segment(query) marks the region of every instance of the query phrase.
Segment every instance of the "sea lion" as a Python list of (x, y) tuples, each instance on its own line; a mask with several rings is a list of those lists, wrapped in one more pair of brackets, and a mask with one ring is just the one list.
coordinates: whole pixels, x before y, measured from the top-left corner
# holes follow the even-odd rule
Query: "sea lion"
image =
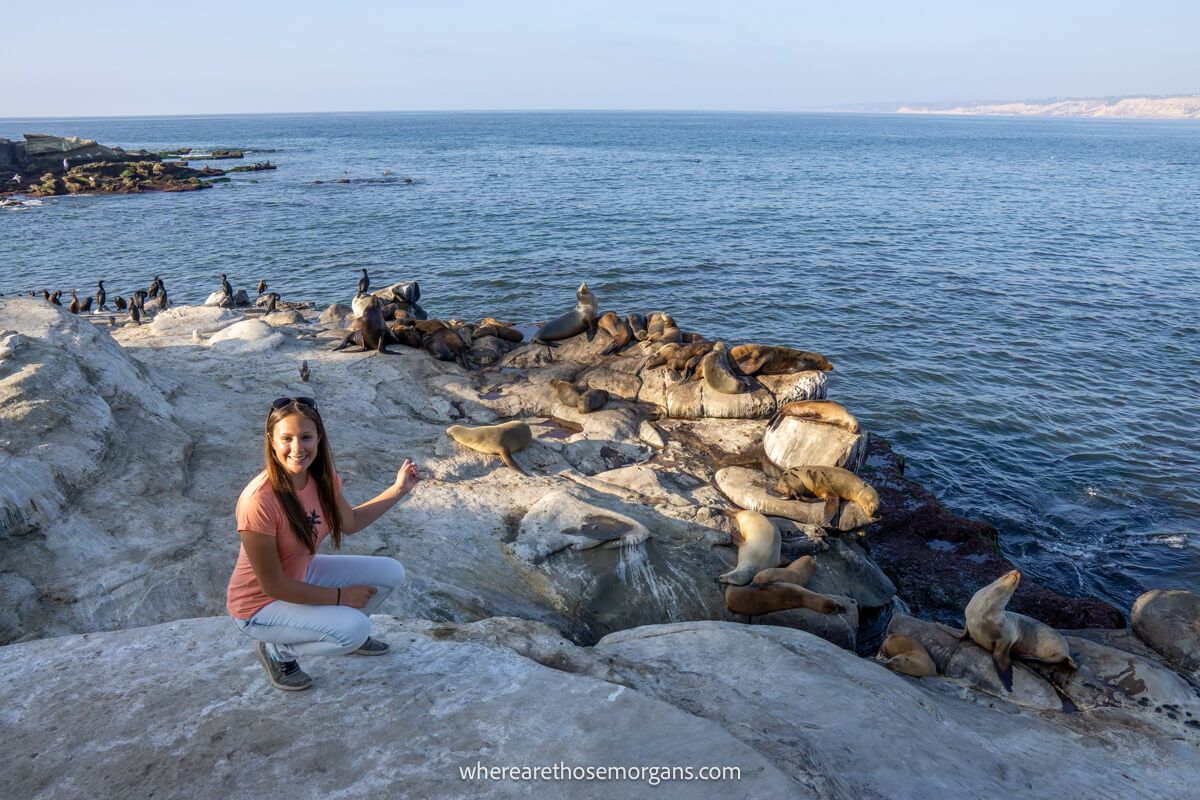
[(677, 343), (668, 343), (660, 347), (642, 362), (641, 371), (667, 365), (673, 358), (675, 354), (682, 346)]
[(597, 320), (597, 328), (608, 335), (612, 340), (611, 344), (601, 350), (601, 355), (609, 355), (619, 351), (633, 340), (633, 332), (626, 321), (621, 318), (613, 311), (608, 311)]
[(840, 499), (856, 502), (869, 518), (873, 518), (879, 506), (878, 493), (854, 473), (838, 467), (812, 465), (792, 467), (782, 474), (777, 485), (777, 491), (786, 498), (798, 498), (808, 495), (819, 497), (825, 500), (824, 525), (829, 525), (838, 509)]
[(549, 383), (555, 394), (558, 402), (565, 406), (573, 408), (577, 408), (581, 397), (581, 393), (574, 383), (564, 380), (553, 380)]
[(802, 400), (788, 403), (779, 409), (768, 426), (768, 430), (774, 430), (778, 425), (781, 419), (788, 416), (839, 426), (856, 435), (860, 428), (857, 420), (846, 408), (837, 402), (826, 400)]
[(682, 379), (686, 380), (690, 379), (703, 358), (713, 349), (714, 343), (706, 340), (697, 342), (676, 345), (668, 362), (668, 368), (681, 375)]
[(610, 395), (605, 389), (589, 389), (583, 391), (577, 404), (577, 408), (581, 413), (588, 414), (600, 409), (608, 402)]
[(422, 334), (406, 321), (396, 321), (391, 323), (387, 326), (392, 335), (395, 339), (397, 344), (415, 348), (422, 347)]
[(809, 370), (832, 371), (833, 365), (823, 356), (816, 353), (778, 346), (750, 344), (736, 346), (730, 350), (730, 357), (738, 366), (741, 372), (747, 375), (758, 374), (783, 374)]
[(369, 295), (369, 301), (363, 309), (362, 315), (354, 320), (351, 331), (333, 351), (339, 351), (353, 344), (358, 344), (362, 351), (373, 350), (382, 353), (391, 353), (385, 345), (398, 342), (391, 332), (382, 317), (381, 307), (378, 298)]
[(824, 614), (841, 613), (847, 609), (829, 596), (813, 592), (796, 584), (785, 582), (776, 582), (764, 585), (726, 586), (725, 591), (726, 606), (731, 612), (748, 616), (756, 616), (777, 611), (804, 608)]
[(521, 342), (524, 337), (522, 333), (514, 328), (497, 323), (487, 322), (486, 320), (474, 329), (473, 338), (477, 338), (485, 336), (493, 336), (509, 342)]
[(594, 338), (596, 330), (597, 306), (595, 297), (584, 282), (576, 291), (577, 305), (575, 309), (547, 323), (539, 329), (533, 338), (534, 342), (544, 344), (569, 338), (586, 331), (588, 342)]
[(639, 312), (630, 313), (626, 318), (626, 322), (636, 340), (643, 341), (646, 337), (646, 333), (647, 319), (645, 315)]
[(677, 327), (672, 317), (668, 313), (657, 311), (651, 313), (647, 321), (646, 328), (646, 335), (645, 340), (650, 341), (657, 341), (661, 336), (664, 329), (672, 327)]
[(727, 394), (738, 394), (743, 393), (747, 390), (747, 386), (739, 377), (734, 374), (728, 358), (728, 352), (724, 343), (719, 341), (714, 343), (711, 350), (700, 360), (698, 372), (703, 378), (707, 386), (715, 391)]
[[(364, 311), (370, 303), (378, 299), (371, 295), (361, 294), (356, 296), (352, 299), (351, 306), (352, 312), (355, 317), (361, 317)], [(380, 310), (382, 314), (382, 306)]]
[(936, 666), (925, 647), (909, 636), (902, 634), (891, 634), (884, 640), (878, 652), (877, 656), (889, 670), (913, 677), (937, 676)]
[(456, 362), (465, 369), (470, 369), (466, 356), (469, 347), (458, 334), (444, 324), (442, 327), (435, 329), (428, 333), (422, 333), (422, 347), (434, 357), (439, 360)]
[(774, 567), (761, 570), (754, 576), (752, 583), (762, 585), (778, 582), (788, 582), (803, 586), (807, 585), (816, 568), (816, 561), (811, 555), (798, 557), (785, 568)]
[(991, 653), (1002, 683), (1008, 691), (1012, 691), (1012, 657), (1054, 664), (1062, 663), (1072, 670), (1078, 669), (1076, 662), (1071, 658), (1067, 641), (1057, 630), (1028, 616), (1005, 610), (1020, 581), (1021, 573), (1017, 570), (1012, 570), (974, 593), (965, 610), (966, 631), (943, 628), (962, 640), (968, 636), (977, 644)]
[(671, 325), (663, 328), (655, 341), (666, 343), (679, 343), (683, 341), (683, 333), (677, 326)]
[(525, 449), (532, 442), (532, 432), (528, 424), (517, 420), (500, 424), (470, 428), (459, 425), (450, 426), (447, 430), (447, 434), (458, 443), (482, 453), (499, 455), (506, 465), (523, 474), (528, 474), (512, 459), (512, 453)]
[(280, 298), (279, 294), (275, 292), (271, 292), (268, 296), (268, 302), (264, 312), (268, 314), (276, 312), (278, 309), (277, 304)]
[(776, 566), (780, 563), (781, 537), (777, 527), (765, 516), (754, 511), (738, 510), (734, 516), (739, 531), (734, 540), (738, 547), (738, 565), (732, 570), (719, 576), (718, 581), (725, 584), (744, 585), (750, 583), (755, 575), (762, 570)]

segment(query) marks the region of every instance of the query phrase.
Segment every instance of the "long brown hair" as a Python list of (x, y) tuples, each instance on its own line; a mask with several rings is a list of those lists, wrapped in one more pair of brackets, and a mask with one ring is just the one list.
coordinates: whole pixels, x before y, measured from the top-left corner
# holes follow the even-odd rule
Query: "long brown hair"
[(317, 455), (309, 469), (310, 480), (315, 478), (318, 497), (325, 518), (328, 522), (334, 547), (340, 549), (342, 534), (342, 519), (338, 508), (332, 456), (321, 417), (315, 408), (294, 400), (279, 408), (273, 408), (267, 417), (265, 429), (265, 460), (267, 477), (296, 535), (311, 553), (315, 553), (317, 544), (316, 533), (297, 498), (289, 475), (275, 457), (271, 441), (274, 427), (284, 418), (294, 415), (304, 416), (314, 422), (318, 436)]

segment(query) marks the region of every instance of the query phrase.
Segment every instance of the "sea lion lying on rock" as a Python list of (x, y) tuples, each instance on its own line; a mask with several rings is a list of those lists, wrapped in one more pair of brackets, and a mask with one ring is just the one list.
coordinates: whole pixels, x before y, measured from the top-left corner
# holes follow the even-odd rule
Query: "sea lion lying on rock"
[(486, 336), (493, 336), (508, 342), (521, 342), (525, 336), (519, 331), (512, 327), (497, 322), (489, 318), (484, 320), (473, 330), (472, 334), (473, 338), (480, 338)]
[(626, 321), (632, 332), (634, 338), (638, 341), (642, 341), (646, 339), (646, 335), (647, 319), (645, 315), (639, 312), (627, 314)]
[(891, 634), (883, 642), (877, 656), (889, 670), (913, 677), (937, 676), (937, 669), (929, 653), (924, 646), (909, 636), (902, 634)]
[(824, 525), (830, 524), (837, 511), (841, 499), (856, 502), (870, 518), (874, 518), (879, 506), (878, 493), (854, 473), (837, 467), (821, 466), (801, 466), (790, 468), (781, 475), (776, 489), (784, 498), (799, 498), (805, 496), (817, 496), (825, 501)]
[(834, 366), (823, 356), (816, 353), (779, 346), (753, 344), (737, 345), (730, 350), (730, 357), (742, 373), (747, 375), (760, 374), (783, 374), (808, 370), (831, 371)]
[(782, 418), (789, 416), (839, 426), (854, 434), (858, 434), (860, 429), (857, 419), (843, 406), (837, 402), (826, 400), (803, 400), (787, 403), (779, 409), (767, 429), (774, 429)]
[(706, 385), (715, 391), (727, 394), (740, 394), (747, 391), (748, 387), (744, 381), (735, 374), (729, 360), (728, 352), (724, 343), (719, 341), (713, 344), (711, 348), (700, 360), (698, 374), (703, 377)]
[(756, 584), (765, 584), (777, 582), (785, 582), (794, 583), (806, 587), (816, 568), (816, 561), (810, 554), (796, 559), (785, 568), (775, 567), (764, 569), (755, 574), (752, 582)]
[(563, 405), (577, 410), (581, 413), (587, 414), (597, 410), (605, 405), (609, 398), (609, 393), (602, 389), (590, 389), (585, 385), (581, 388), (572, 382), (563, 380), (551, 380), (550, 385), (554, 391), (559, 402)]
[(613, 342), (601, 351), (600, 355), (609, 355), (617, 352), (633, 341), (633, 332), (628, 323), (613, 311), (608, 311), (598, 319), (596, 324), (598, 329), (607, 334)]
[(1077, 669), (1077, 664), (1071, 657), (1067, 641), (1057, 630), (1033, 618), (1005, 609), (1020, 581), (1021, 573), (1017, 570), (1012, 570), (974, 593), (965, 610), (966, 631), (941, 627), (960, 639), (969, 637), (978, 645), (991, 653), (1001, 680), (1007, 691), (1012, 692), (1012, 657), (1054, 664), (1062, 663), (1072, 670)]
[(786, 582), (776, 582), (764, 585), (727, 586), (725, 590), (726, 606), (731, 612), (748, 616), (756, 616), (768, 613), (798, 608), (804, 608), (824, 614), (842, 613), (847, 609), (828, 596), (813, 592), (797, 584)]
[(512, 459), (512, 453), (525, 449), (532, 441), (532, 432), (528, 424), (518, 420), (514, 420), (502, 424), (470, 428), (460, 425), (454, 425), (447, 428), (447, 434), (458, 443), (482, 453), (499, 455), (506, 465), (523, 474), (528, 474)]

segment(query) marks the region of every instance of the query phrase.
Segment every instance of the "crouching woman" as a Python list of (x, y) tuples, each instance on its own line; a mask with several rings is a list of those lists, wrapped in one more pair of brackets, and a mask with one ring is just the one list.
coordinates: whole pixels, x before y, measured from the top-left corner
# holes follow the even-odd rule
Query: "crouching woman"
[(405, 578), (402, 564), (389, 557), (318, 554), (322, 541), (331, 536), (334, 548), (340, 548), (342, 537), (358, 532), (378, 519), (412, 489), (418, 479), (414, 465), (406, 458), (392, 486), (368, 502), (351, 508), (342, 493), (342, 481), (335, 471), (331, 451), (321, 417), (312, 397), (277, 398), (267, 416), (265, 430), (265, 469), (249, 482), (237, 501), (236, 520), (242, 547), (227, 590), (227, 609), (238, 629), (257, 641), (256, 653), (270, 683), (280, 690), (297, 691), (309, 688), (313, 680), (299, 667), (298, 656), (351, 654), (382, 655), (389, 645), (370, 636), (370, 615)]

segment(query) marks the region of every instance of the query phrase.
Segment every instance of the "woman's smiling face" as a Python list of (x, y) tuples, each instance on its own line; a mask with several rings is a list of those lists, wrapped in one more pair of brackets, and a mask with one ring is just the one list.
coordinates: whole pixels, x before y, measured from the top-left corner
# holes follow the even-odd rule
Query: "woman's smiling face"
[(278, 462), (289, 475), (302, 481), (318, 452), (319, 438), (316, 425), (311, 419), (300, 414), (291, 414), (280, 419), (273, 428), (271, 439), (272, 450)]

